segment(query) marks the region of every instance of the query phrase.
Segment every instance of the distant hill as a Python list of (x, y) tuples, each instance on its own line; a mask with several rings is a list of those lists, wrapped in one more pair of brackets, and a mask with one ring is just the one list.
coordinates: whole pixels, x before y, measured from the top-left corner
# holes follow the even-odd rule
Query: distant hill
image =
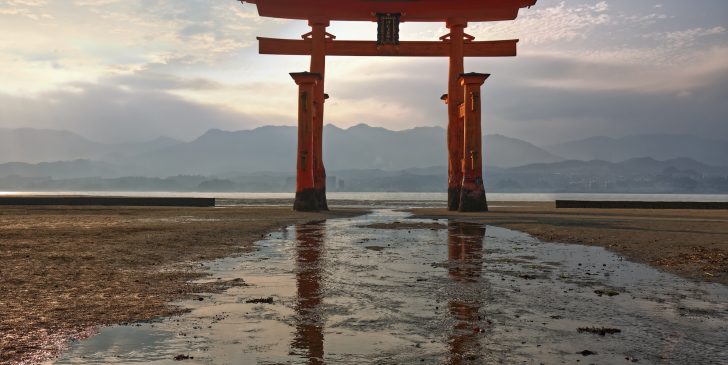
[(487, 135), (484, 141), (486, 156), (485, 166), (498, 167), (505, 168), (537, 163), (552, 163), (565, 160), (564, 158), (528, 142), (522, 140), (501, 135)]
[[(233, 172), (249, 172), (264, 171), (285, 172), (294, 170), (297, 132), (295, 127), (281, 126), (275, 127), (269, 126), (251, 130), (230, 132), (217, 130), (211, 130), (192, 142), (179, 144), (140, 155), (128, 161), (128, 165), (136, 165), (142, 174), (165, 174), (184, 173), (219, 174)], [(400, 131), (393, 131), (361, 124), (344, 130), (329, 124), (324, 128), (324, 159), (328, 170), (368, 169), (397, 170), (447, 165), (446, 130), (438, 127), (423, 127)], [(511, 167), (532, 163), (561, 161), (561, 158), (525, 141), (498, 135), (487, 135), (484, 140), (487, 166)]]
[(81, 159), (104, 160), (116, 160), (170, 146), (181, 142), (170, 138), (161, 137), (151, 141), (134, 143), (112, 144), (105, 144), (92, 141), (72, 132), (57, 130), (24, 128), (20, 129), (0, 129), (0, 163), (18, 162), (31, 163), (66, 161)]
[(635, 158), (648, 157), (660, 160), (667, 160), (677, 158), (690, 158), (707, 164), (719, 166), (728, 166), (728, 141), (685, 135), (656, 134), (617, 138), (603, 137), (595, 137), (553, 145), (544, 148), (550, 152), (568, 159), (579, 160), (601, 160), (613, 162), (617, 162)]
[[(490, 192), (535, 193), (649, 193), (728, 194), (728, 168), (711, 166), (689, 159), (678, 159), (659, 161), (649, 158), (639, 158), (616, 163), (598, 160), (588, 161), (569, 161), (535, 164), (511, 168), (486, 167), (484, 175), (486, 190)], [(180, 175), (169, 177), (98, 177), (107, 166), (87, 161), (71, 161), (37, 165), (17, 164), (0, 165), (0, 189), (10, 191), (62, 191), (85, 190), (118, 191), (277, 192), (292, 192), (295, 188), (295, 171), (272, 173), (251, 172), (225, 175)], [(445, 189), (447, 180), (447, 166), (434, 166), (394, 171), (378, 169), (328, 170), (328, 191), (367, 192), (441, 192)], [(59, 177), (47, 178), (46, 171)], [(84, 177), (85, 170), (89, 172), (93, 177)], [(4, 175), (9, 170), (17, 174)]]
[(0, 163), (13, 162), (22, 162), (33, 163), (53, 161), (70, 160), (85, 158), (98, 157), (104, 153), (104, 145), (89, 140), (76, 134), (67, 131), (27, 129), (0, 129)]
[(572, 174), (595, 175), (624, 176), (658, 174), (668, 171), (678, 171), (689, 174), (698, 175), (709, 175), (728, 176), (728, 167), (712, 166), (687, 158), (680, 158), (661, 161), (650, 158), (634, 158), (615, 163), (601, 160), (584, 161), (570, 160), (548, 164), (533, 164), (512, 168), (507, 171), (514, 173), (555, 174), (567, 175)]
[[(85, 177), (141, 176), (162, 177), (179, 175), (232, 176), (265, 172), (288, 174), (295, 170), (295, 156), (297, 145), (297, 129), (289, 126), (267, 126), (251, 130), (235, 131), (211, 130), (193, 141), (183, 142), (167, 138), (159, 138), (152, 141), (111, 145), (94, 142), (70, 132), (49, 130), (20, 129), (16, 130), (0, 129), (0, 176), (18, 175), (22, 176)], [(662, 135), (648, 135), (620, 138), (596, 137), (542, 148), (522, 140), (501, 135), (484, 136), (485, 164), (492, 172), (496, 167), (518, 174), (522, 166), (522, 172), (543, 169), (543, 174), (585, 171), (598, 175), (600, 169), (614, 173), (657, 173), (667, 167), (708, 173), (717, 166), (728, 166), (728, 142), (688, 136)], [(423, 175), (447, 165), (446, 130), (438, 127), (425, 127), (396, 131), (361, 124), (347, 129), (327, 125), (324, 130), (324, 158), (328, 171), (405, 171), (413, 175)]]
[(18, 176), (27, 177), (50, 177), (58, 179), (80, 178), (87, 177), (114, 177), (119, 175), (120, 168), (109, 163), (79, 159), (71, 161), (45, 162), (34, 164), (22, 163), (16, 162), (0, 164), (0, 177)]
[(660, 161), (650, 158), (636, 158), (616, 163), (600, 160), (584, 161), (572, 160), (548, 164), (534, 164), (498, 171), (486, 171), (485, 180), (498, 191), (517, 192), (567, 192), (608, 193), (706, 193), (723, 194), (728, 193), (728, 167), (719, 167), (707, 165), (691, 159), (683, 158)]

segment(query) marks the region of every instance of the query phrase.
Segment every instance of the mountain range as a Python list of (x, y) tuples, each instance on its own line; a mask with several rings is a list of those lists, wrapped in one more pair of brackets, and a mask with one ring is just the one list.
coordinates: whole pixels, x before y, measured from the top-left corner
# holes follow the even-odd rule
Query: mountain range
[(105, 144), (93, 141), (72, 132), (61, 130), (35, 129), (28, 128), (14, 129), (8, 129), (0, 128), (0, 163), (17, 162), (34, 163), (64, 161), (80, 159), (101, 160), (110, 160), (121, 159), (158, 149), (178, 144), (183, 142), (171, 138), (163, 137), (148, 141), (116, 144)]
[[(88, 167), (90, 176), (114, 176), (133, 175), (162, 177), (180, 174), (196, 174), (207, 175), (264, 172), (288, 172), (294, 170), (297, 131), (295, 127), (281, 126), (267, 126), (251, 130), (237, 131), (210, 130), (195, 140), (186, 142), (163, 138), (142, 142), (111, 145), (95, 142), (68, 131), (22, 129), (0, 129), (0, 175), (27, 173), (52, 176), (73, 170), (83, 175), (84, 166)], [(648, 157), (657, 160), (688, 158), (708, 165), (728, 166), (728, 141), (710, 140), (694, 136), (656, 134), (620, 138), (598, 137), (541, 147), (525, 141), (500, 135), (485, 135), (484, 140), (485, 166), (507, 168), (536, 164), (547, 164), (570, 160), (619, 162), (631, 159)], [(328, 170), (359, 170), (376, 169), (393, 171), (447, 165), (445, 129), (437, 127), (423, 127), (400, 131), (393, 131), (362, 124), (346, 129), (327, 124), (324, 130), (324, 159)], [(61, 161), (65, 164), (40, 164)], [(81, 159), (89, 162), (68, 162)]]
[(685, 157), (708, 164), (722, 166), (728, 165), (728, 142), (687, 135), (651, 134), (613, 138), (601, 136), (552, 145), (544, 147), (550, 152), (566, 159), (583, 160), (601, 160), (613, 162), (618, 162), (633, 158), (648, 157), (664, 160)]
[[(0, 189), (131, 190), (144, 189), (218, 191), (289, 191), (293, 188), (297, 131), (295, 127), (269, 126), (251, 130), (237, 131), (211, 130), (189, 142), (163, 138), (142, 142), (110, 145), (89, 140), (71, 132), (47, 130), (0, 130)], [(519, 139), (498, 135), (484, 135), (486, 180), (490, 187), (501, 191), (526, 192), (590, 191), (677, 192), (728, 192), (728, 142), (689, 136), (655, 134), (620, 138), (598, 137), (541, 147)], [(328, 124), (324, 130), (325, 163), (335, 189), (351, 191), (400, 191), (404, 189), (422, 191), (439, 191), (448, 170), (444, 128), (422, 127), (398, 132), (360, 124), (346, 130)]]

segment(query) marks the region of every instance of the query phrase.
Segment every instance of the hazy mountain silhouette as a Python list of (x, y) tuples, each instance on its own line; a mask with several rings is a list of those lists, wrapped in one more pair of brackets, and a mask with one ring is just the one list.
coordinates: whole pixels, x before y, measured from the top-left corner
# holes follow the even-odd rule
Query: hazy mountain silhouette
[[(592, 193), (702, 193), (728, 194), (728, 167), (713, 167), (687, 158), (659, 161), (649, 158), (639, 158), (616, 163), (598, 160), (588, 161), (571, 160), (547, 164), (543, 163), (511, 168), (485, 167), (486, 190), (490, 192), (537, 193), (559, 192)], [(272, 173), (253, 172), (211, 176), (193, 175), (179, 175), (167, 177), (97, 177), (106, 173), (110, 165), (101, 162), (79, 161), (47, 163), (32, 165), (17, 163), (0, 165), (0, 189), (8, 191), (73, 191), (77, 190), (110, 191), (170, 191), (227, 192), (245, 191), (252, 192), (292, 192), (295, 187), (295, 171)], [(447, 166), (434, 166), (394, 171), (377, 169), (355, 170), (329, 170), (329, 191), (372, 192), (392, 191), (429, 192), (442, 192), (447, 183)]]
[(128, 156), (151, 151), (176, 144), (181, 142), (170, 138), (161, 137), (152, 141), (120, 144), (104, 144), (93, 141), (71, 132), (59, 130), (37, 129), (24, 128), (20, 129), (0, 129), (0, 163), (16, 162), (33, 163), (63, 161), (69, 161), (79, 159), (108, 160), (121, 159)]
[(583, 161), (575, 160), (570, 160), (547, 164), (532, 164), (508, 169), (509, 172), (516, 173), (549, 174), (560, 174), (564, 175), (579, 174), (596, 176), (601, 175), (621, 176), (634, 175), (653, 175), (668, 172), (679, 172), (688, 174), (728, 176), (728, 167), (707, 165), (689, 158), (679, 158), (661, 161), (648, 157), (643, 158), (635, 158), (617, 162), (612, 162), (600, 160)]
[(649, 157), (659, 160), (666, 160), (683, 157), (693, 159), (707, 164), (721, 166), (728, 166), (728, 141), (709, 139), (688, 135), (651, 134), (649, 135), (639, 135), (619, 138), (601, 137), (595, 137), (553, 145), (545, 147), (548, 151), (568, 159), (581, 160), (601, 160), (613, 162), (623, 161), (632, 158)]
[[(183, 142), (161, 137), (153, 141), (112, 145), (91, 141), (71, 132), (27, 129), (14, 130), (0, 129), (0, 162), (22, 162), (27, 164), (6, 164), (0, 166), (0, 175), (84, 177), (91, 176), (153, 176), (162, 177), (178, 175), (230, 176), (261, 172), (290, 173), (295, 171), (295, 156), (297, 145), (297, 131), (295, 127), (283, 126), (267, 126), (252, 130), (236, 131), (211, 130), (193, 141)], [(695, 167), (696, 163), (720, 166), (728, 165), (728, 142), (688, 136), (662, 135), (635, 136), (617, 139), (598, 137), (551, 146), (545, 149), (521, 140), (500, 135), (489, 135), (484, 138), (485, 165), (489, 167), (509, 168), (522, 166), (535, 170), (542, 163), (544, 173), (568, 168), (593, 170), (607, 162), (631, 161), (626, 165), (621, 164), (618, 170), (623, 172), (632, 164), (637, 171), (648, 173), (663, 169), (667, 159), (673, 168), (709, 170), (711, 166)], [(347, 129), (326, 125), (324, 132), (325, 163), (329, 171), (373, 170), (392, 171), (408, 171), (411, 175), (434, 166), (437, 171), (447, 165), (445, 129), (437, 127), (423, 127), (400, 131), (393, 131), (361, 124)], [(52, 164), (28, 165), (41, 161), (69, 161)], [(583, 164), (565, 159), (590, 161)], [(685, 164), (684, 168), (676, 165)]]
[[(229, 132), (217, 130), (211, 130), (192, 142), (179, 144), (140, 155), (129, 161), (130, 165), (135, 164), (142, 173), (186, 173), (217, 174), (231, 172), (280, 171), (294, 171), (297, 131), (295, 127), (281, 126), (268, 126), (252, 130)], [(423, 127), (400, 131), (393, 131), (361, 124), (344, 130), (329, 124), (324, 129), (324, 159), (328, 170), (368, 169), (397, 170), (447, 165), (445, 129), (437, 127)], [(485, 139), (486, 165), (509, 167), (540, 162), (555, 162), (563, 159), (527, 142), (498, 135), (487, 135)]]
[(0, 163), (9, 162), (21, 162), (34, 163), (51, 161), (72, 160), (82, 158), (90, 158), (99, 157), (103, 152), (104, 146), (73, 133), (67, 131), (26, 129), (0, 129)]
[(497, 191), (512, 192), (573, 192), (596, 193), (703, 193), (724, 194), (728, 192), (728, 167), (711, 166), (688, 158), (682, 158), (660, 161), (650, 158), (636, 158), (616, 163), (600, 160), (584, 161), (572, 160), (548, 164), (535, 164), (497, 171), (488, 171), (485, 178), (491, 188)]
[(32, 164), (19, 162), (0, 164), (0, 177), (16, 176), (29, 177), (49, 177), (60, 179), (91, 177), (117, 177), (124, 170), (108, 162), (102, 162), (79, 159), (79, 160), (51, 162), (44, 162), (36, 164)]

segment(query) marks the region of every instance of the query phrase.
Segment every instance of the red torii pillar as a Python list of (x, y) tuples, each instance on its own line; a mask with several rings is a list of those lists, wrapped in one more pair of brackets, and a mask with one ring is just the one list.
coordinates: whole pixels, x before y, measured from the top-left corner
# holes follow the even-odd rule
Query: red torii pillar
[(316, 211), (320, 210), (319, 199), (315, 184), (315, 177), (314, 172), (316, 147), (314, 146), (316, 128), (315, 127), (315, 121), (317, 113), (317, 106), (315, 102), (315, 89), (321, 78), (320, 74), (306, 72), (290, 74), (299, 87), (298, 108), (298, 133), (297, 166), (296, 193), (294, 208), (297, 211)]
[(460, 106), (459, 115), (463, 117), (464, 127), (461, 141), (464, 154), (462, 161), (462, 169), (463, 175), (459, 206), (459, 212), (469, 212), (488, 211), (483, 179), (483, 165), (481, 117), (482, 113), (481, 98), (481, 87), (490, 74), (473, 73), (461, 74), (458, 80), (462, 88), (462, 94), (464, 101)]
[(313, 96), (316, 109), (313, 122), (313, 165), (314, 187), (318, 210), (328, 210), (326, 194), (326, 173), (323, 158), (324, 105), (326, 97), (325, 90), (326, 46), (327, 38), (335, 38), (326, 32), (326, 28), (330, 25), (329, 19), (310, 19), (309, 21), (312, 31), (304, 36), (305, 39), (311, 38), (311, 51), (310, 72), (320, 75), (320, 78), (314, 87), (314, 92)]
[(462, 140), (463, 132), (463, 122), (459, 114), (459, 106), (463, 102), (462, 91), (459, 81), (460, 75), (464, 73), (464, 47), (465, 35), (464, 30), (467, 26), (467, 21), (463, 19), (448, 19), (446, 25), (450, 30), (450, 34), (442, 37), (443, 41), (449, 38), (450, 46), (449, 75), (447, 102), (448, 108), (448, 127), (447, 131), (448, 151), (448, 210), (459, 210), (462, 182), (463, 178), (462, 161), (464, 156)]

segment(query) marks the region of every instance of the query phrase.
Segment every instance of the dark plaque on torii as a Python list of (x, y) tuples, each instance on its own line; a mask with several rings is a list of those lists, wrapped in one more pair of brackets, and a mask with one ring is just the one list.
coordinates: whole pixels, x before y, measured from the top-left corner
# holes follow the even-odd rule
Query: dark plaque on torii
[(378, 38), (377, 45), (399, 45), (399, 29), (401, 14), (381, 13), (377, 13), (378, 31)]

